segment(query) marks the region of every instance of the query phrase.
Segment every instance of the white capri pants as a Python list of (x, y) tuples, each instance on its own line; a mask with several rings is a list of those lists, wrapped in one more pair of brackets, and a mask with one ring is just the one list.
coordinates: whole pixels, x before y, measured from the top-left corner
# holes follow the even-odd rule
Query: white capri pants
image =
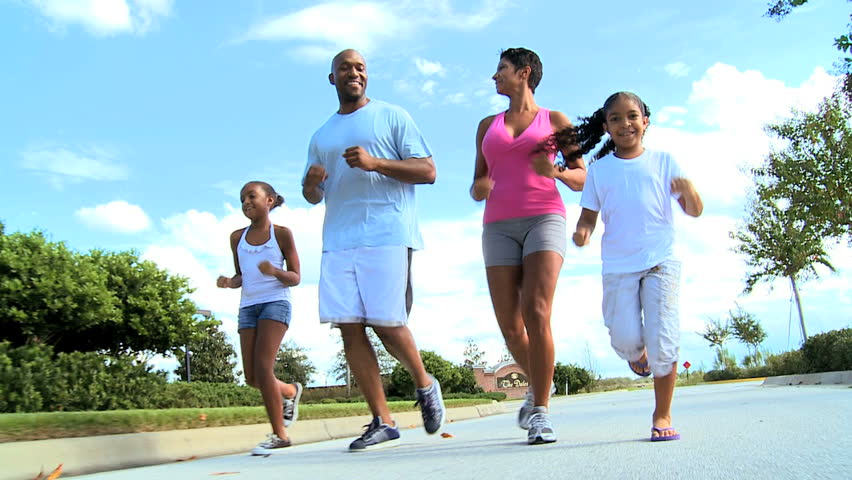
[(612, 347), (622, 359), (633, 362), (641, 358), (643, 350), (647, 349), (648, 360), (650, 369), (654, 376), (666, 376), (672, 372), (672, 363), (678, 362), (680, 330), (678, 307), (679, 301), (678, 296), (681, 265), (679, 261), (669, 260), (654, 267), (639, 272), (603, 274), (603, 313), (605, 324), (609, 330)]

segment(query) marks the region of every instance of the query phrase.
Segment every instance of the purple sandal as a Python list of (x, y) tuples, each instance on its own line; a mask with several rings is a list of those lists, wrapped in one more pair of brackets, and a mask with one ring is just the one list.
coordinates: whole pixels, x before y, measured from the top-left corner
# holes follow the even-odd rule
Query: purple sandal
[(656, 427), (652, 427), (652, 432), (657, 432), (659, 436), (651, 436), (649, 440), (653, 442), (660, 441), (664, 441), (678, 440), (682, 437), (679, 433), (669, 436), (662, 436), (663, 432), (667, 432), (676, 430), (672, 427), (660, 428)]

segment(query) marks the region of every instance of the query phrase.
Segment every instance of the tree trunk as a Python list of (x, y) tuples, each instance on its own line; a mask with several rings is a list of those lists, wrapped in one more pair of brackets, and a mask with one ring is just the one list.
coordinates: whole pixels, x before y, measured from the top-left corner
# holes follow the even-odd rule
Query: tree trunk
[(803, 343), (807, 340), (807, 336), (806, 329), (803, 317), (802, 309), (801, 305), (799, 292), (797, 286), (794, 276), (791, 275), (790, 278), (795, 300), (799, 316), (801, 328)]

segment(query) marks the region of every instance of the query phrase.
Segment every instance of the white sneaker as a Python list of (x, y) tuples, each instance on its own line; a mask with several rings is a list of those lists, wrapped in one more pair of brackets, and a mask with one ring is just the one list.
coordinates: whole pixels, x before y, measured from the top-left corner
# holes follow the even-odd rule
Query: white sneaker
[(291, 442), (289, 439), (283, 440), (273, 433), (267, 435), (267, 439), (256, 446), (251, 452), (252, 455), (267, 455), (275, 453), (281, 449), (291, 446)]
[(533, 408), (533, 413), (530, 419), (530, 425), (528, 433), (528, 444), (533, 445), (557, 442), (557, 439), (547, 408), (539, 406)]
[[(534, 401), (532, 389), (530, 387), (525, 394), (525, 400), (520, 408), (517, 422), (520, 429), (529, 430), (530, 426), (530, 418), (533, 413)], [(556, 386), (552, 384), (550, 392), (551, 398), (556, 392)]]

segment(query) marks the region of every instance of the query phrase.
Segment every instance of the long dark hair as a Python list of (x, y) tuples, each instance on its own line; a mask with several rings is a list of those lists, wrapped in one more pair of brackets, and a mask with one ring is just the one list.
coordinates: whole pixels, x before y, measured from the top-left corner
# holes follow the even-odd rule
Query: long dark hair
[[(561, 169), (565, 169), (565, 164), (578, 159), (589, 152), (598, 144), (605, 133), (604, 126), (607, 110), (620, 98), (626, 98), (633, 101), (642, 108), (644, 117), (650, 117), (651, 113), (649, 108), (635, 93), (622, 91), (614, 94), (607, 98), (602, 107), (594, 112), (591, 116), (579, 118), (579, 124), (555, 132), (541, 143), (538, 150), (554, 154), (569, 147), (576, 146), (577, 148), (568, 154), (567, 158), (558, 165)], [(604, 144), (599, 151), (593, 155), (593, 161), (601, 158), (615, 150), (615, 145), (610, 137)]]

